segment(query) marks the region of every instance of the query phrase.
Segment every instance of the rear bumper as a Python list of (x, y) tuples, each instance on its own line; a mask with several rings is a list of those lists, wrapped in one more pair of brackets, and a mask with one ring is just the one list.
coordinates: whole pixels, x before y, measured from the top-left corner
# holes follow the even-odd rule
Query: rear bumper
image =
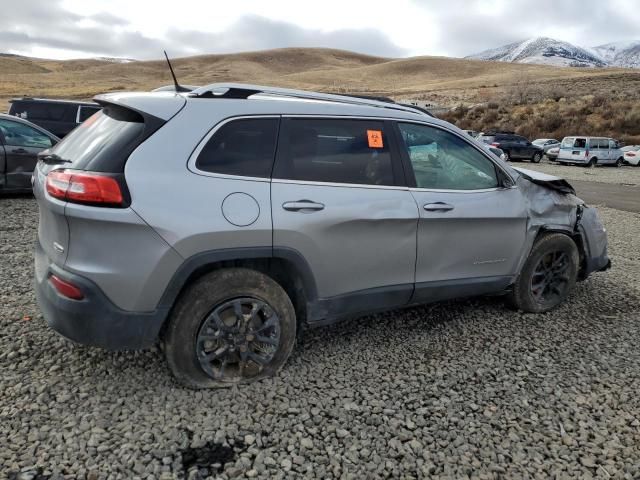
[[(38, 242), (36, 246), (35, 259), (35, 288), (37, 300), (44, 317), (50, 327), (64, 337), (81, 344), (100, 347), (111, 350), (143, 349), (151, 346), (156, 340), (163, 322), (169, 311), (165, 308), (151, 312), (133, 312), (120, 309), (111, 302), (96, 284), (85, 278), (68, 272), (52, 263), (47, 256)], [(84, 292), (84, 300), (73, 300), (59, 294), (48, 280), (51, 273), (78, 286)]]
[(570, 158), (564, 158), (560, 156), (557, 156), (555, 160), (561, 163), (570, 163), (581, 164), (585, 164), (589, 162), (589, 158), (580, 158), (576, 159)]

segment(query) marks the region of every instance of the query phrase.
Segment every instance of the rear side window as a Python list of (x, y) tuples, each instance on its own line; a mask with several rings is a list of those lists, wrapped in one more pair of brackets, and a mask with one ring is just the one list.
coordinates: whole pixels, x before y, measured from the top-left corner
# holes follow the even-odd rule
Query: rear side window
[(52, 142), (50, 138), (42, 132), (31, 127), (15, 121), (0, 119), (0, 131), (4, 137), (5, 144), (9, 146), (43, 148), (47, 148), (52, 146)]
[(242, 176), (269, 178), (272, 170), (278, 133), (279, 118), (256, 118), (254, 119), (238, 119), (225, 124), (216, 131), (201, 151), (196, 160), (196, 167), (201, 170), (214, 173)]
[(78, 119), (79, 123), (83, 122), (95, 113), (100, 110), (100, 107), (82, 106), (80, 106), (79, 109)]
[(333, 119), (298, 119), (291, 118), (283, 120), (278, 150), (278, 160), (273, 174), (274, 178), (335, 183), (378, 185), (394, 185), (394, 177), (389, 142), (383, 122), (371, 120)]
[(106, 106), (98, 113), (77, 127), (59, 143), (54, 147), (53, 152), (71, 162), (67, 167), (78, 169), (88, 169), (90, 164), (98, 165), (115, 164), (123, 165), (130, 152), (140, 143), (145, 127), (144, 118), (139, 114), (131, 110), (117, 106)]
[(68, 105), (61, 103), (33, 102), (14, 102), (12, 109), (12, 113), (26, 119), (53, 121), (65, 121), (65, 115)]

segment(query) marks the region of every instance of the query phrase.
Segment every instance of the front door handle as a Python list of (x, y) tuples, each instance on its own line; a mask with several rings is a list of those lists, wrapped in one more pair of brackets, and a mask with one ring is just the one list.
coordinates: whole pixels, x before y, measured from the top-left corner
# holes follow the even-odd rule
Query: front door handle
[(288, 211), (296, 211), (304, 212), (319, 211), (324, 209), (324, 204), (320, 203), (313, 202), (309, 200), (300, 200), (298, 201), (292, 201), (283, 203), (282, 208)]
[(436, 202), (432, 203), (426, 204), (423, 207), (425, 211), (433, 212), (440, 211), (449, 211), (454, 209), (454, 206), (451, 205), (443, 202)]
[(28, 153), (26, 149), (22, 148), (17, 148), (19, 149), (15, 149), (11, 150), (11, 153), (21, 154)]

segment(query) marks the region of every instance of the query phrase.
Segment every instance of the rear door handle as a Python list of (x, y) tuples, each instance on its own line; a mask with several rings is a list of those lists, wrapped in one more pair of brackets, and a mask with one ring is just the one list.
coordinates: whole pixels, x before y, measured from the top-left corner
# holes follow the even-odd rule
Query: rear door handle
[(436, 202), (432, 203), (426, 204), (423, 207), (425, 211), (433, 212), (440, 211), (449, 211), (454, 209), (454, 206), (451, 205), (443, 202)]
[(298, 201), (292, 201), (283, 203), (282, 208), (288, 211), (299, 211), (304, 212), (319, 211), (324, 209), (324, 204), (320, 203), (313, 202), (309, 200), (300, 200)]

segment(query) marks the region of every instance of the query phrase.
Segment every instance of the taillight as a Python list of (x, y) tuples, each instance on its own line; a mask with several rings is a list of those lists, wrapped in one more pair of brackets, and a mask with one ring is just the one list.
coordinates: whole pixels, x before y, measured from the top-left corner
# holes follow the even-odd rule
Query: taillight
[(636, 154), (632, 152), (627, 152), (627, 154), (626, 155), (630, 157), (632, 157), (636, 156)]
[(53, 274), (49, 276), (49, 281), (54, 288), (61, 295), (74, 300), (82, 300), (84, 296), (83, 292), (76, 286), (69, 282), (68, 282)]
[(123, 206), (124, 198), (121, 186), (115, 178), (104, 174), (69, 170), (51, 170), (46, 177), (46, 190), (52, 197), (71, 202), (90, 204), (105, 206)]

